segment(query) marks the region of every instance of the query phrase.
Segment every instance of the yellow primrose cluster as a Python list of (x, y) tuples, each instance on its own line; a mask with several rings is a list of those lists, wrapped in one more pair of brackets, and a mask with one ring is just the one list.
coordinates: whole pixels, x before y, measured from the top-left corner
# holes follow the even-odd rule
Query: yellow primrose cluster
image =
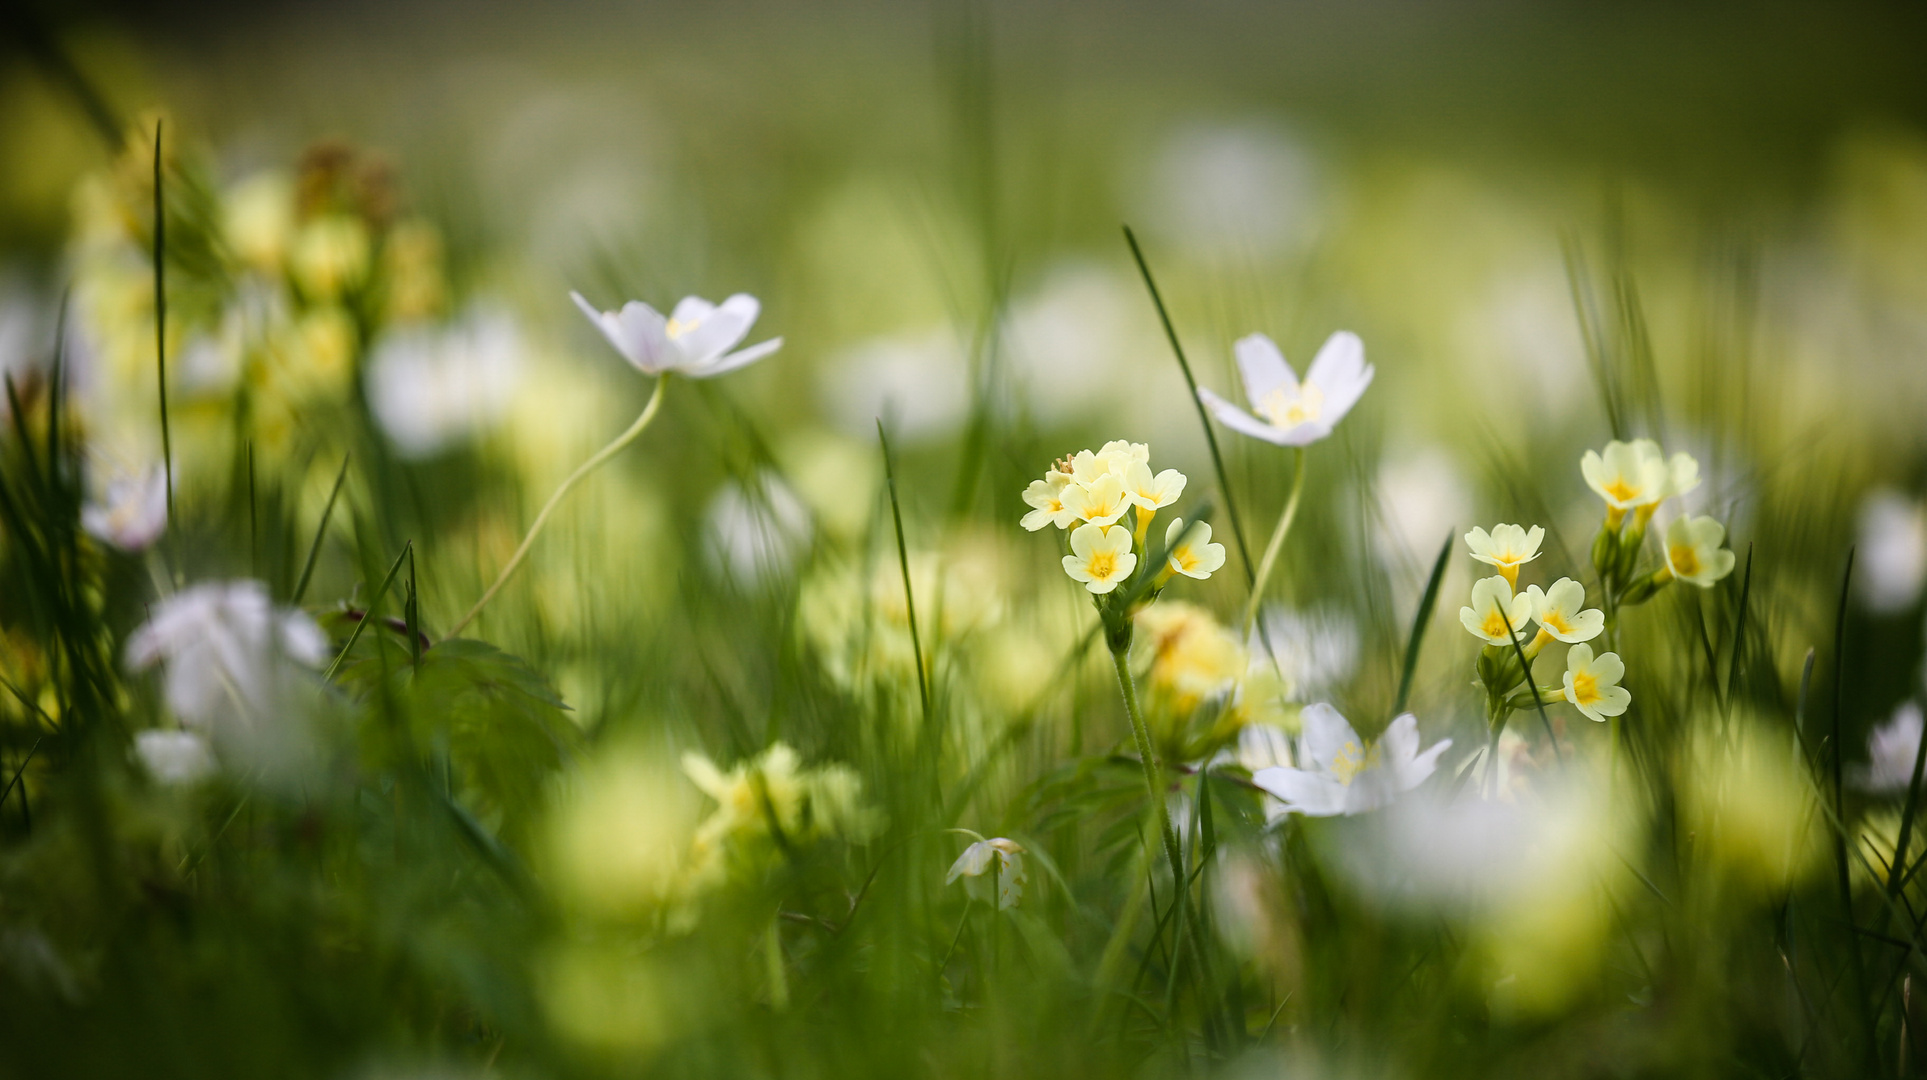
[[(1023, 500), (1033, 508), (1021, 521), (1025, 529), (1036, 532), (1049, 524), (1068, 531), (1070, 552), (1061, 559), (1066, 573), (1096, 595), (1106, 595), (1133, 579), (1141, 558), (1149, 555), (1146, 545), (1149, 527), (1158, 510), (1175, 503), (1184, 490), (1188, 478), (1173, 468), (1154, 473), (1149, 465), (1149, 445), (1118, 440), (1107, 443), (1095, 453), (1087, 449), (1058, 461), (1044, 478), (1030, 483)], [(1187, 529), (1182, 518), (1174, 518), (1166, 529), (1162, 551), (1164, 559), (1151, 588), (1161, 588), (1175, 573), (1203, 581), (1224, 564), (1224, 548), (1212, 542), (1209, 523), (1197, 522)], [(1132, 528), (1119, 523), (1128, 513), (1132, 516)]]
[(718, 805), (697, 827), (689, 847), (688, 878), (699, 889), (725, 881), (731, 868), (754, 869), (781, 851), (830, 838), (860, 843), (872, 838), (882, 825), (878, 813), (863, 804), (861, 779), (849, 766), (833, 764), (806, 770), (794, 749), (779, 741), (758, 756), (724, 771), (700, 753), (686, 753), (682, 759), (683, 771), (698, 788)]
[[(1545, 589), (1532, 584), (1523, 592), (1515, 592), (1519, 568), (1539, 557), (1544, 528), (1501, 524), (1489, 531), (1476, 527), (1464, 537), (1474, 559), (1497, 568), (1499, 573), (1474, 583), (1469, 606), (1461, 607), (1460, 621), (1467, 631), (1484, 642), (1477, 669), (1488, 696), (1488, 716), (1496, 728), (1512, 710), (1534, 706), (1530, 691), (1515, 693), (1529, 676), (1529, 665), (1545, 647), (1555, 641), (1569, 645), (1563, 686), (1539, 688), (1539, 701), (1566, 700), (1596, 722), (1623, 714), (1631, 701), (1629, 692), (1618, 685), (1625, 667), (1616, 653), (1595, 654), (1589, 643), (1606, 629), (1605, 612), (1586, 606), (1586, 587), (1570, 578), (1561, 578)], [(1536, 624), (1538, 630), (1529, 641), (1523, 640), (1528, 623)]]
[(1667, 457), (1657, 443), (1645, 438), (1629, 442), (1613, 441), (1602, 452), (1586, 451), (1580, 466), (1587, 484), (1606, 502), (1606, 516), (1592, 546), (1592, 561), (1601, 581), (1609, 619), (1623, 606), (1645, 602), (1660, 588), (1676, 579), (1708, 589), (1734, 569), (1735, 554), (1723, 548), (1725, 526), (1709, 516), (1680, 516), (1667, 527), (1663, 540), (1663, 564), (1647, 573), (1639, 565), (1647, 528), (1663, 500), (1690, 492), (1701, 484), (1699, 463), (1683, 451)]
[(1257, 723), (1283, 728), (1287, 721), (1279, 705), (1289, 691), (1273, 663), (1253, 663), (1243, 642), (1202, 607), (1181, 601), (1166, 601), (1136, 612), (1138, 667), (1147, 687), (1153, 740), (1165, 756), (1179, 761), (1204, 758), (1236, 739), (1247, 725)]

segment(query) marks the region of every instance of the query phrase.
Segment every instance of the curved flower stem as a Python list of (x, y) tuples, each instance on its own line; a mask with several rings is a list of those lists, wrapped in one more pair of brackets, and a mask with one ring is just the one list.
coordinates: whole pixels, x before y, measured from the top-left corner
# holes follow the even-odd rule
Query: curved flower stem
[(1128, 664), (1128, 650), (1113, 650), (1113, 660), (1137, 749), (1139, 753), (1147, 789), (1155, 809), (1162, 841), (1174, 878), (1175, 888), (1185, 889), (1186, 877), (1176, 836), (1170, 822), (1169, 813), (1159, 779), (1160, 767), (1154, 757), (1147, 727), (1140, 710)]
[(447, 634), (448, 638), (456, 637), (469, 625), (509, 579), (525, 558), (550, 516), (573, 487), (637, 438), (653, 419), (663, 399), (668, 381), (668, 374), (659, 375), (655, 389), (641, 413), (631, 426), (569, 475), (555, 491), (540, 511), (519, 546), (493, 583), (469, 611)]
[(1243, 632), (1248, 639), (1256, 618), (1268, 579), (1296, 516), (1304, 481), (1306, 451), (1301, 447), (1296, 453), (1293, 484), (1284, 508), (1258, 566), (1243, 620)]

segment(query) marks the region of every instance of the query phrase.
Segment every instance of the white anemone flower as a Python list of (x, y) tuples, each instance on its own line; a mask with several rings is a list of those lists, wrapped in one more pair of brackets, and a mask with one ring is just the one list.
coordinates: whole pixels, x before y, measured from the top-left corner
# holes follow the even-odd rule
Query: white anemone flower
[(1211, 541), (1211, 526), (1205, 522), (1194, 523), (1187, 531), (1184, 518), (1174, 518), (1166, 532), (1166, 540), (1170, 569), (1174, 572), (1198, 580), (1204, 580), (1223, 566), (1226, 556), (1223, 545)]
[(1233, 344), (1251, 413), (1247, 413), (1204, 387), (1197, 390), (1200, 398), (1220, 422), (1237, 431), (1278, 445), (1302, 447), (1326, 437), (1357, 402), (1373, 379), (1374, 369), (1365, 363), (1362, 339), (1347, 330), (1333, 333), (1317, 354), (1302, 383), (1275, 344), (1263, 334), (1251, 334)]
[(1137, 557), (1132, 551), (1132, 536), (1129, 530), (1119, 526), (1088, 523), (1071, 532), (1070, 542), (1073, 553), (1062, 557), (1062, 565), (1070, 577), (1084, 584), (1092, 594), (1107, 594), (1130, 577), (1137, 564)]
[(381, 426), (404, 458), (424, 459), (500, 421), (512, 406), (520, 376), (520, 335), (513, 320), (500, 312), (476, 311), (444, 331), (415, 325), (386, 334), (370, 356), (367, 383), (370, 407)]
[(1066, 504), (1066, 492), (1072, 478), (1067, 474), (1054, 470), (1044, 478), (1032, 482), (1023, 493), (1024, 502), (1033, 508), (1021, 520), (1022, 527), (1029, 531), (1037, 531), (1049, 524), (1061, 529), (1068, 528), (1079, 520), (1077, 511)]
[(1543, 633), (1564, 643), (1573, 644), (1589, 641), (1604, 631), (1605, 614), (1598, 609), (1585, 609), (1585, 587), (1571, 578), (1561, 578), (1550, 589), (1542, 591), (1537, 585), (1529, 586), (1526, 595), (1530, 602), (1533, 618)]
[(1498, 524), (1488, 533), (1485, 529), (1476, 527), (1466, 534), (1464, 538), (1474, 559), (1494, 566), (1515, 589), (1519, 567), (1538, 558), (1544, 534), (1544, 528), (1536, 525), (1528, 530), (1516, 524)]
[(1424, 781), (1435, 770), (1438, 758), (1451, 746), (1451, 739), (1443, 739), (1421, 752), (1415, 715), (1407, 712), (1394, 719), (1377, 742), (1363, 740), (1331, 704), (1320, 703), (1307, 707), (1302, 714), (1303, 730), (1298, 758), (1303, 768), (1279, 767), (1262, 769), (1253, 774), (1253, 782), (1283, 802), (1287, 811), (1312, 816), (1355, 815), (1385, 806)]
[(1724, 526), (1710, 516), (1676, 518), (1666, 529), (1664, 547), (1667, 574), (1702, 588), (1709, 588), (1732, 572), (1736, 563), (1736, 555), (1721, 546), (1725, 536)]
[(1568, 651), (1563, 690), (1558, 694), (1591, 719), (1599, 722), (1625, 713), (1631, 699), (1630, 692), (1618, 685), (1624, 674), (1624, 664), (1616, 653), (1608, 652), (1595, 656), (1591, 647), (1585, 644), (1576, 644)]
[(144, 470), (114, 472), (100, 482), (101, 498), (87, 501), (81, 512), (82, 526), (88, 534), (125, 552), (136, 553), (145, 549), (159, 539), (167, 525), (167, 477), (163, 467), (156, 465)]
[(1906, 791), (1911, 784), (1913, 769), (1923, 732), (1923, 713), (1919, 704), (1910, 701), (1900, 706), (1889, 721), (1874, 729), (1869, 735), (1868, 746), (1870, 764), (1856, 772), (1856, 785), (1875, 794), (1889, 794)]
[(673, 372), (693, 378), (709, 378), (742, 368), (776, 351), (783, 342), (779, 337), (733, 352), (729, 351), (744, 339), (760, 313), (760, 303), (748, 294), (736, 293), (718, 305), (692, 295), (681, 300), (667, 318), (645, 302), (629, 301), (618, 311), (599, 311), (578, 293), (570, 293), (576, 303), (624, 358), (645, 374), (656, 375)]
[(1611, 511), (1622, 514), (1627, 510), (1656, 504), (1669, 492), (1671, 478), (1668, 464), (1660, 454), (1657, 445), (1647, 440), (1627, 443), (1614, 440), (1608, 443), (1603, 453), (1589, 450), (1582, 456), (1581, 471), (1587, 483), (1607, 504)]
[[(1515, 636), (1522, 634), (1526, 623), (1532, 616), (1532, 601), (1529, 594), (1514, 594), (1512, 587), (1503, 576), (1494, 575), (1476, 582), (1472, 588), (1471, 605), (1461, 608), (1460, 619), (1466, 630), (1492, 646), (1509, 646)], [(1507, 632), (1508, 624), (1513, 635), (1509, 637)]]
[(158, 663), (164, 665), (164, 699), (176, 716), (189, 727), (219, 729), (227, 719), (251, 720), (278, 710), (288, 662), (316, 666), (328, 655), (328, 639), (303, 611), (273, 606), (263, 582), (245, 580), (195, 585), (157, 603), (149, 620), (128, 639), (126, 657), (131, 668), (141, 671)]
[(155, 779), (169, 786), (189, 786), (212, 774), (216, 767), (211, 747), (202, 735), (187, 731), (154, 729), (139, 732), (135, 737), (135, 752), (145, 770)]
[(1006, 910), (1020, 904), (1027, 879), (1023, 861), (1024, 848), (1005, 837), (977, 841), (968, 846), (950, 868), (946, 878), (946, 886), (963, 877), (966, 891), (974, 899), (989, 902), (990, 882), (995, 881), (997, 910)]

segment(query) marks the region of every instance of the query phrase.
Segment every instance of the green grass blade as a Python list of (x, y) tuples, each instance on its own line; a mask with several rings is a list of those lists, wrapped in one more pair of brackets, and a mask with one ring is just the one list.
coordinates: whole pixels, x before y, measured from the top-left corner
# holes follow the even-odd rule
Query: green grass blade
[(924, 726), (927, 732), (931, 716), (931, 698), (921, 643), (907, 552), (907, 546), (902, 519), (893, 458), (882, 420), (877, 418), (877, 429), (884, 462), (887, 485), (891, 506), (901, 573), (905, 594), (910, 636), (912, 640)]
[(403, 550), (396, 558), (379, 587), (371, 598), (362, 616), (356, 623), (342, 649), (323, 675), (323, 681), (331, 681), (368, 624), (375, 619), (378, 606), (399, 573), (404, 563), (412, 552), (412, 540), (404, 543)]
[(167, 392), (166, 346), (165, 233), (165, 211), (163, 165), (163, 147), (164, 121), (156, 121), (153, 163), (153, 224), (152, 267), (154, 291), (157, 361), (157, 379), (165, 477), (167, 520), (166, 528), (172, 532), (175, 527), (175, 500)]
[(1753, 545), (1749, 543), (1746, 565), (1744, 572), (1740, 599), (1736, 614), (1730, 666), (1723, 701), (1725, 709), (1729, 712), (1737, 690), (1743, 658), (1750, 598), (1753, 557)]
[[(1505, 624), (1516, 655), (1521, 665), (1525, 683), (1533, 699), (1535, 708), (1554, 750), (1556, 759), (1563, 767), (1563, 754), (1546, 712), (1544, 702), (1538, 690), (1532, 673), (1531, 662), (1523, 653), (1523, 648), (1509, 621), (1509, 615), (1501, 609), (1500, 614)], [(1496, 774), (1497, 764), (1495, 760), (1491, 765)]]
[(1392, 712), (1395, 717), (1405, 712), (1408, 701), (1425, 632), (1433, 613), (1455, 538), (1454, 529), (1449, 532), (1436, 558), (1416, 613), (1405, 652), (1399, 687)]
[(307, 554), (303, 568), (290, 600), (291, 605), (299, 606), (307, 588), (316, 564), (336, 502), (342, 488), (351, 459), (350, 455), (344, 457)]

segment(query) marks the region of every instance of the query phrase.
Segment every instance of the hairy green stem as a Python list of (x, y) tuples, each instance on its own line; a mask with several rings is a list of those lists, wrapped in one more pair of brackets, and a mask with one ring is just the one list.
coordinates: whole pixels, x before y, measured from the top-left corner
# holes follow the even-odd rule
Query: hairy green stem
[(1129, 667), (1128, 648), (1112, 650), (1113, 659), (1127, 713), (1140, 757), (1148, 793), (1154, 806), (1165, 853), (1174, 877), (1175, 888), (1184, 889), (1186, 881), (1179, 846), (1170, 822), (1169, 813), (1159, 779), (1160, 768), (1155, 758), (1147, 727), (1138, 703)]
[(655, 389), (641, 413), (631, 426), (579, 467), (563, 481), (540, 511), (521, 543), (494, 582), (461, 620), (450, 631), (446, 637), (455, 638), (468, 626), (506, 583), (523, 561), (551, 515), (572, 488), (637, 438), (655, 417), (665, 393), (668, 377), (667, 373), (659, 375)]
[(1267, 582), (1296, 516), (1304, 481), (1306, 452), (1301, 447), (1296, 454), (1293, 484), (1278, 522), (1263, 554), (1257, 569), (1242, 623), (1244, 633), (1247, 638), (1255, 622)]

